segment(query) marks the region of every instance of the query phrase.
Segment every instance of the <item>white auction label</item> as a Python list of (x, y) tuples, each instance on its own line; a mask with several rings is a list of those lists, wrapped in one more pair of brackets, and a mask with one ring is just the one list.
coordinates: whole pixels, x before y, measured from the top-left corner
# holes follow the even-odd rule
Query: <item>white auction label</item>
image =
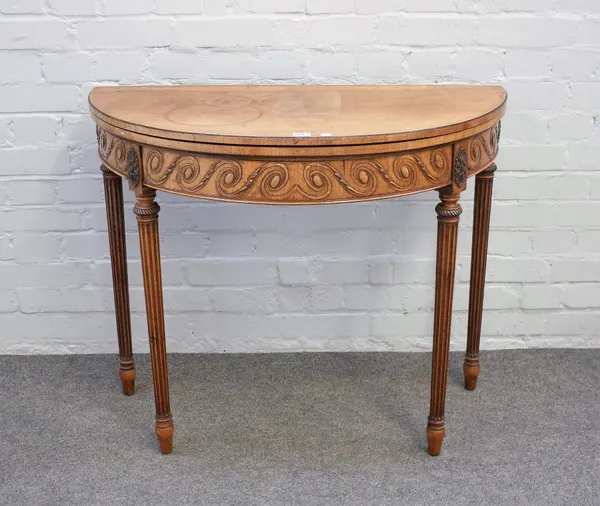
[(311, 137), (311, 133), (309, 132), (295, 132), (291, 135), (293, 135), (293, 137)]

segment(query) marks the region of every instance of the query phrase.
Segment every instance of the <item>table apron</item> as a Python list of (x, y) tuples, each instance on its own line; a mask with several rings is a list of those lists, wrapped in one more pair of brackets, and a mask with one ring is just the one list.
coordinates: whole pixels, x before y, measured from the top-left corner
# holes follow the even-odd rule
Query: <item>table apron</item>
[(472, 176), (487, 168), (497, 156), (500, 132), (500, 122), (485, 130), (469, 137), (438, 145), (389, 153), (325, 156), (314, 158), (300, 156), (276, 157), (263, 156), (267, 148), (256, 148), (254, 156), (224, 155), (186, 151), (129, 140), (97, 126), (99, 154), (104, 164), (114, 172), (128, 178), (131, 188), (140, 185), (185, 196), (213, 200), (273, 204), (316, 204), (374, 200), (418, 193), (447, 186), (452, 183), (462, 186), (460, 179)]

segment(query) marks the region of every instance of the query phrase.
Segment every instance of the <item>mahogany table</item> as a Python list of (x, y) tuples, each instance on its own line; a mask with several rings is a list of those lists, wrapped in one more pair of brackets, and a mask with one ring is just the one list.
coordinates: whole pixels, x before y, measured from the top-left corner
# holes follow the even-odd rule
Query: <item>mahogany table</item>
[(505, 112), (506, 92), (497, 86), (149, 86), (94, 88), (89, 97), (91, 113), (97, 125), (99, 155), (102, 159), (120, 361), (120, 375), (124, 394), (134, 394), (135, 369), (132, 351), (122, 184), (123, 176), (138, 199), (134, 211), (138, 222), (156, 411), (155, 427), (161, 453), (171, 453), (174, 428), (170, 409), (158, 225), (159, 206), (155, 200), (157, 190), (198, 198), (234, 202), (286, 205), (310, 205), (383, 199), (436, 190), (440, 199), (436, 209), (438, 225), (430, 409), (426, 431), (429, 454), (439, 455), (445, 431), (444, 414), (458, 225), (461, 208), (458, 202), (470, 176), (476, 176), (467, 349), (464, 364), (465, 388), (474, 390), (479, 372), (479, 348), (493, 179), (500, 134), (500, 121)]

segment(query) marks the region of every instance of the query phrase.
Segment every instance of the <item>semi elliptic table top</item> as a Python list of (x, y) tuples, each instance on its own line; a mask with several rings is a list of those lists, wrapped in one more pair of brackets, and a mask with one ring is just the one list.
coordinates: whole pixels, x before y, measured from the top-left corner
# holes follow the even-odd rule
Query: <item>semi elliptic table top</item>
[(492, 86), (146, 86), (142, 87), (105, 87), (93, 89), (89, 98), (92, 115), (97, 123), (100, 155), (111, 170), (126, 176), (128, 166), (137, 158), (141, 182), (148, 187), (200, 198), (276, 204), (314, 204), (386, 198), (444, 187), (452, 181), (455, 158), (464, 150), (462, 169), (468, 177), (485, 168), (496, 156), (500, 131), (499, 122), (505, 111), (506, 94), (502, 87)]
[(476, 176), (467, 343), (464, 367), (465, 388), (474, 390), (480, 372), (479, 353), (493, 179), (500, 135), (500, 121), (505, 113), (506, 92), (498, 86), (148, 86), (95, 88), (89, 95), (90, 109), (97, 126), (99, 156), (102, 160), (119, 348), (119, 371), (124, 394), (133, 395), (136, 375), (132, 348), (122, 178), (126, 178), (137, 200), (134, 210), (138, 223), (156, 410), (155, 428), (162, 454), (172, 451), (174, 428), (170, 407), (158, 224), (159, 206), (155, 199), (157, 190), (211, 200), (287, 205), (365, 201), (438, 190), (440, 201), (435, 208), (438, 224), (430, 406), (426, 430), (429, 454), (439, 455), (445, 432), (445, 405), (459, 217), (461, 213), (460, 198), (470, 176)]

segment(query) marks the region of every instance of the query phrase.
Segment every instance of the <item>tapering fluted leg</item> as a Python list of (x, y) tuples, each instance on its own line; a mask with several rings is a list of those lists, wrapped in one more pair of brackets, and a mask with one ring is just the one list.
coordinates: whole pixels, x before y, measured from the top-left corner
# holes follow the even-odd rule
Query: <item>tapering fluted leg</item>
[(136, 375), (132, 347), (127, 261), (122, 182), (121, 177), (115, 174), (102, 164), (101, 169), (103, 173), (111, 263), (112, 269), (114, 299), (120, 362), (119, 373), (122, 385), (123, 393), (127, 395), (133, 395), (135, 388), (135, 379)]
[(161, 453), (170, 453), (172, 449), (174, 428), (170, 408), (166, 343), (161, 271), (158, 222), (159, 206), (155, 201), (156, 190), (140, 186), (136, 191), (137, 203), (134, 209), (138, 223), (148, 327), (156, 410), (156, 422), (155, 427)]
[(480, 370), (479, 352), (485, 282), (489, 229), (491, 209), (493, 180), (496, 165), (494, 164), (476, 176), (473, 234), (471, 261), (470, 288), (467, 347), (463, 366), (465, 382), (465, 389), (474, 390)]
[(437, 205), (438, 225), (435, 302), (431, 384), (430, 411), (427, 427), (428, 453), (434, 456), (439, 455), (445, 433), (444, 412), (448, 369), (449, 349), (457, 244), (457, 236), (459, 217), (462, 211), (461, 207), (458, 203), (460, 192), (453, 192), (452, 187), (448, 187), (439, 191), (441, 202)]

